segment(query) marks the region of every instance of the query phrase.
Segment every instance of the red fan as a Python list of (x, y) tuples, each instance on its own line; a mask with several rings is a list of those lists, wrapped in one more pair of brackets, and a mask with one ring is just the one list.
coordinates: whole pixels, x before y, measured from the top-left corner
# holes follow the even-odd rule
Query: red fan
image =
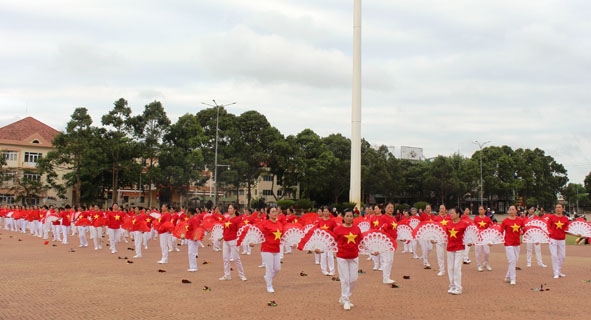
[(534, 220), (530, 220), (524, 225), (527, 227), (535, 226), (536, 227), (540, 228), (546, 232), (547, 233), (548, 233), (547, 224), (548, 223), (540, 219), (532, 219)]
[(284, 227), (284, 231), (282, 236), (281, 237), (281, 243), (285, 245), (290, 246), (297, 245), (305, 235), (304, 231), (297, 227), (293, 226), (291, 227)]
[(421, 220), (415, 217), (412, 218), (408, 220), (410, 221), (408, 223), (411, 228), (416, 229), (416, 227), (420, 224)]
[(591, 226), (587, 223), (583, 221), (574, 221), (569, 224), (569, 225), (568, 229), (566, 231), (575, 235), (580, 235), (584, 237), (591, 237)]
[(179, 222), (174, 229), (173, 236), (179, 239), (184, 239), (186, 236), (188, 228), (188, 225), (186, 221), (181, 221), (183, 222)]
[(125, 214), (122, 218), (122, 222), (121, 227), (124, 229), (129, 231), (132, 228), (133, 224), (133, 220), (130, 216), (126, 215)]
[(524, 233), (522, 238), (524, 243), (532, 243), (536, 244), (541, 243), (549, 243), (550, 240), (547, 232), (546, 232), (541, 228), (534, 226), (529, 226), (531, 227), (527, 227), (526, 231)]
[(166, 232), (170, 232), (171, 234), (174, 230), (174, 228), (175, 228), (173, 223), (169, 221), (166, 221), (168, 222), (160, 223), (158, 227), (158, 231), (161, 233)]
[(301, 216), (299, 220), (300, 223), (304, 226), (310, 224), (314, 224), (318, 218), (318, 214), (314, 212), (309, 212), (311, 213), (306, 213)]
[(365, 220), (363, 221), (362, 221), (358, 224), (357, 225), (362, 233), (369, 231), (371, 227), (370, 222), (366, 220)]
[(314, 250), (318, 249), (324, 252), (337, 252), (337, 244), (333, 235), (329, 231), (317, 228), (311, 230), (303, 237), (298, 246), (298, 250)]
[(206, 216), (202, 221), (202, 226), (206, 231), (211, 232), (211, 231), (213, 227), (216, 222), (216, 220), (213, 216), (209, 215), (210, 216)]
[(405, 241), (412, 240), (413, 238), (413, 232), (412, 228), (408, 225), (404, 224), (399, 224), (397, 227), (397, 236), (398, 240)]
[(265, 238), (263, 234), (259, 228), (253, 225), (246, 225), (240, 234), (238, 238), (237, 245), (240, 246), (244, 241), (248, 244), (256, 244), (261, 243), (265, 241)]
[(201, 227), (197, 227), (197, 228), (193, 230), (189, 230), (186, 234), (186, 238), (195, 241), (201, 241), (203, 238), (205, 233), (205, 229)]
[(223, 238), (223, 230), (224, 228), (222, 224), (220, 223), (215, 223), (212, 228), (211, 231), (211, 235), (210, 239), (213, 241), (219, 240), (219, 239)]
[(395, 251), (396, 249), (396, 242), (384, 232), (375, 230), (363, 234), (363, 238), (359, 244), (360, 254), (371, 254), (375, 252), (382, 253), (382, 252)]
[(413, 234), (414, 238), (420, 240), (426, 240), (435, 241), (439, 243), (447, 243), (447, 233), (441, 224), (434, 222), (425, 222), (420, 223), (414, 231)]
[(162, 215), (161, 213), (154, 211), (149, 214), (149, 215), (154, 218), (157, 219), (159, 219)]
[(495, 244), (500, 244), (504, 243), (504, 240), (503, 235), (501, 231), (496, 229), (497, 228), (488, 228), (479, 232), (478, 242), (476, 244), (484, 245)]
[(479, 233), (479, 232), (478, 228), (474, 225), (469, 225), (466, 229), (464, 233), (463, 241), (463, 245), (474, 244), (478, 243)]
[(137, 231), (144, 232), (148, 232), (151, 230), (146, 220), (144, 219), (136, 220), (136, 222), (135, 223)]

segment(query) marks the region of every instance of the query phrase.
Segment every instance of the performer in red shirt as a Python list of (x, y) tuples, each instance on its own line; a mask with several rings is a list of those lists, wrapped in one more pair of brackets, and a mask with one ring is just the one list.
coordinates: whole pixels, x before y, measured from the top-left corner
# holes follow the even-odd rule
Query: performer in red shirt
[[(424, 269), (431, 269), (429, 261), (429, 255), (433, 248), (433, 244), (428, 240), (419, 240), (419, 245), (421, 248), (422, 254), (422, 258), (424, 265)], [(432, 208), (430, 204), (427, 204), (424, 211), (420, 214), (420, 218), (421, 222), (433, 221), (434, 216), (432, 212)]]
[(102, 243), (103, 227), (106, 223), (105, 213), (99, 209), (98, 205), (94, 205), (90, 216), (92, 220), (92, 226), (90, 229), (91, 238), (93, 239), (94, 246), (96, 250), (102, 249)]
[[(476, 244), (475, 247), (475, 257), (477, 265), (477, 270), (480, 272), (484, 271), (484, 268), (489, 271), (492, 271), (492, 268), (489, 263), (490, 249), (490, 244)], [(474, 218), (474, 223), (480, 232), (487, 229), (492, 225), (492, 221), (486, 214), (486, 210), (484, 206), (479, 206), (478, 213), (480, 214)]]
[(351, 210), (347, 209), (344, 214), (344, 224), (336, 227), (333, 231), (337, 243), (338, 249), (336, 254), (337, 258), (337, 264), (341, 286), (341, 296), (338, 302), (342, 304), (345, 310), (350, 310), (353, 305), (349, 299), (355, 287), (358, 277), (359, 261), (358, 257), (359, 251), (359, 243), (362, 239), (362, 233), (358, 226), (353, 225), (354, 216)]
[[(278, 215), (277, 212), (277, 208), (269, 208), (269, 215), (268, 219), (261, 223), (260, 228), (266, 240), (261, 245), (261, 254), (264, 265), (266, 269), (265, 278), (267, 288), (267, 292), (272, 293), (275, 291), (274, 290), (272, 282), (281, 268), (280, 247), (281, 236), (283, 232), (283, 227), (277, 220)], [(250, 245), (254, 247), (254, 244)]]
[[(565, 259), (566, 251), (565, 243), (566, 233), (572, 234), (566, 231), (570, 224), (569, 219), (562, 214), (564, 209), (562, 204), (557, 204), (555, 207), (555, 214), (550, 216), (547, 223), (548, 223), (549, 239), (550, 237), (549, 247), (551, 255), (554, 279), (567, 276), (561, 272), (562, 266)], [(573, 235), (579, 237), (581, 235)]]
[[(393, 215), (394, 211), (394, 207), (393, 203), (389, 202), (385, 208), (385, 215), (381, 215), (379, 219), (380, 225), (380, 229), (386, 233), (391, 239), (392, 243), (396, 244), (397, 236), (397, 223), (395, 218)], [(390, 278), (391, 271), (394, 257), (394, 251), (387, 251), (379, 254), (382, 268), (383, 278), (382, 280), (384, 284), (393, 284), (395, 281)]]
[[(461, 280), (462, 274), (461, 270), (464, 258), (465, 247), (463, 241), (464, 234), (468, 224), (460, 218), (460, 213), (453, 208), (448, 211), (448, 214), (452, 220), (447, 223), (446, 228), (448, 234), (447, 251), (447, 263), (448, 275), (450, 283), (448, 293), (458, 295), (462, 293), (462, 289)], [(470, 247), (472, 244), (468, 244)]]
[[(244, 208), (243, 213), (241, 216), (242, 220), (242, 225), (248, 225), (255, 224), (257, 219), (253, 216), (251, 216), (251, 212), (249, 208)], [(243, 243), (241, 246), (242, 250), (242, 254), (250, 255), (252, 250), (250, 249), (252, 249), (247, 243)]]
[(508, 208), (508, 214), (509, 216), (504, 219), (501, 224), (501, 228), (505, 234), (504, 238), (505, 242), (505, 249), (508, 262), (508, 269), (505, 278), (505, 282), (510, 282), (511, 286), (516, 284), (516, 266), (518, 261), (520, 250), (520, 243), (521, 245), (520, 236), (524, 226), (523, 221), (517, 215), (517, 208), (513, 205)]
[(187, 214), (188, 212), (187, 229), (186, 238), (188, 246), (188, 255), (189, 267), (188, 272), (194, 272), (198, 271), (197, 260), (198, 251), (201, 241), (196, 235), (197, 230), (200, 226), (201, 222), (201, 217), (198, 215), (196, 215), (196, 208), (189, 208)]
[[(370, 229), (375, 230), (379, 230), (380, 226), (380, 222), (379, 221), (381, 217), (383, 214), (383, 210), (382, 206), (378, 205), (374, 205), (373, 211), (373, 215), (370, 218)], [(382, 259), (380, 254), (375, 254), (370, 255), (370, 257), (373, 261), (373, 266), (372, 270), (375, 271), (382, 271), (383, 269), (380, 263)]]
[(229, 204), (228, 209), (229, 219), (222, 224), (224, 224), (223, 237), (223, 248), (224, 276), (219, 279), (223, 281), (231, 279), (231, 274), (230, 261), (233, 260), (236, 266), (239, 277), (243, 282), (247, 280), (244, 273), (244, 269), (238, 252), (237, 241), (237, 233), (243, 219), (240, 216), (236, 204)]
[(83, 207), (76, 206), (76, 211), (75, 216), (77, 216), (75, 223), (76, 228), (78, 229), (78, 233), (79, 237), (80, 247), (88, 247), (88, 241), (86, 235), (88, 228), (91, 224), (89, 217), (89, 212)]
[(117, 252), (116, 246), (120, 239), (120, 230), (122, 222), (123, 213), (121, 212), (117, 203), (114, 203), (111, 210), (106, 213), (107, 225), (107, 233), (109, 237), (109, 244), (112, 255)]
[(71, 225), (71, 221), (73, 213), (72, 209), (70, 205), (66, 205), (64, 210), (60, 212), (61, 222), (61, 224), (62, 244), (68, 244), (68, 236), (70, 229)]
[[(438, 271), (437, 276), (441, 276), (445, 275), (445, 243), (435, 243), (437, 259), (438, 263)], [(444, 229), (447, 228), (447, 224), (451, 221), (451, 217), (447, 213), (446, 206), (442, 204), (439, 208), (439, 214), (433, 218), (433, 221), (438, 222), (442, 225)]]
[[(526, 245), (526, 257), (527, 267), (531, 267), (532, 251), (535, 251), (538, 266), (545, 268), (548, 266), (543, 263), (541, 249), (541, 244), (537, 243), (536, 244), (529, 242)], [(528, 221), (533, 220), (542, 220), (535, 213), (535, 209), (532, 205), (528, 210), (527, 215), (527, 220), (523, 223), (527, 224)]]
[[(321, 271), (323, 275), (330, 276), (335, 276), (334, 255), (332, 252), (321, 252), (320, 255), (320, 261)], [(327, 231), (332, 232), (336, 226), (336, 224), (332, 217), (328, 206), (323, 206), (322, 210), (322, 216), (316, 222), (316, 227)]]
[(162, 216), (158, 219), (159, 221), (158, 232), (161, 251), (161, 259), (156, 263), (163, 264), (168, 263), (169, 243), (171, 239), (171, 232), (174, 227), (171, 221), (172, 217), (171, 213), (169, 212), (169, 208), (167, 204), (162, 204), (161, 211)]
[(147, 217), (144, 211), (140, 211), (140, 207), (133, 207), (132, 210), (132, 223), (131, 228), (129, 231), (133, 236), (134, 240), (135, 252), (134, 258), (142, 258), (142, 244), (145, 240), (144, 233), (149, 232), (150, 228), (146, 220)]

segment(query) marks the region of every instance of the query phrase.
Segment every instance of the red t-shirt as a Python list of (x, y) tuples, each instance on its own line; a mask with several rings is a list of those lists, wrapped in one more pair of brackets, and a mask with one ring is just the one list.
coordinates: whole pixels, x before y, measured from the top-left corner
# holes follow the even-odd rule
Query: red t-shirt
[(375, 215), (370, 216), (370, 228), (373, 229), (379, 229), (380, 225), (380, 223), (379, 221), (382, 214), (378, 215), (380, 216), (373, 214)]
[(336, 255), (338, 258), (347, 259), (354, 259), (358, 257), (359, 251), (359, 244), (362, 239), (362, 233), (360, 229), (355, 225), (348, 227), (341, 225), (336, 227), (333, 231), (337, 244), (338, 248)]
[(73, 213), (68, 210), (65, 210), (61, 212), (60, 211), (61, 223), (64, 226), (71, 226), (71, 222), (72, 214)]
[(223, 235), (224, 241), (229, 241), (236, 240), (237, 238), (237, 234), (239, 227), (239, 226), (242, 222), (242, 217), (240, 216), (236, 216), (222, 223), (224, 227), (223, 231)]
[(445, 228), (447, 227), (447, 223), (448, 225), (451, 221), (451, 219), (450, 215), (447, 214), (443, 216), (439, 215), (438, 215), (433, 218), (433, 221), (438, 222)]
[(516, 219), (506, 218), (501, 222), (501, 228), (504, 232), (504, 236), (505, 246), (519, 246), (521, 243), (520, 238), (521, 232), (524, 227), (524, 224), (522, 219), (518, 217), (514, 218)]
[(106, 215), (107, 221), (107, 227), (111, 229), (118, 229), (120, 228), (123, 221), (123, 217), (124, 213), (120, 211), (115, 212), (111, 211), (108, 211)]
[(550, 238), (556, 240), (565, 240), (566, 236), (565, 230), (568, 229), (570, 222), (567, 217), (563, 215), (559, 217), (560, 216), (554, 215), (550, 215), (547, 222), (549, 235)]
[(420, 214), (420, 220), (423, 221), (434, 221), (435, 216), (431, 213), (428, 213), (424, 212)]
[(281, 238), (283, 231), (283, 226), (278, 221), (274, 222), (270, 220), (265, 220), (259, 226), (266, 240), (261, 244), (261, 252), (280, 253), (280, 244)]
[(380, 227), (386, 234), (392, 238), (392, 242), (397, 240), (397, 225), (396, 220), (393, 216), (389, 216), (385, 214), (379, 217)]
[(488, 217), (486, 216), (485, 215), (483, 219), (481, 216), (476, 216), (474, 219), (474, 223), (480, 231), (488, 228), (492, 225), (492, 220)]
[(316, 222), (316, 227), (320, 228), (324, 230), (330, 231), (332, 232), (336, 226), (336, 222), (332, 219), (330, 218), (327, 220), (322, 219), (324, 218), (319, 218)]
[(464, 234), (468, 224), (465, 220), (461, 220), (456, 223), (450, 220), (445, 227), (448, 235), (447, 250), (448, 251), (452, 252), (464, 250), (465, 248), (463, 241)]

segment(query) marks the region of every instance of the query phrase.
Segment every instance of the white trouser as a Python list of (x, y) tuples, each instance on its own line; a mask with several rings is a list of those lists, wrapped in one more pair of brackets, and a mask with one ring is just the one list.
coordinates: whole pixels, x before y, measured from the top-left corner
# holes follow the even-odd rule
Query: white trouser
[(60, 225), (53, 225), (52, 223), (51, 227), (53, 236), (53, 240), (56, 241), (61, 241), (60, 233), (61, 227)]
[(420, 248), (421, 246), (422, 256), (423, 262), (425, 266), (430, 266), (429, 261), (429, 255), (432, 249), (432, 244), (429, 240), (425, 240), (421, 239), (423, 240), (418, 240), (419, 242)]
[(345, 303), (349, 303), (351, 294), (355, 287), (358, 277), (358, 269), (359, 263), (358, 258), (350, 259), (344, 259), (336, 257), (337, 265), (341, 287), (341, 302)]
[(218, 251), (222, 250), (220, 248), (220, 241), (219, 239), (215, 239), (211, 242), (213, 242), (213, 249), (214, 251)]
[(117, 252), (116, 248), (116, 244), (119, 242), (120, 236), (120, 229), (117, 229), (107, 228), (107, 234), (109, 238), (109, 244), (111, 252), (113, 253)]
[(188, 246), (188, 253), (189, 269), (192, 269), (196, 270), (198, 269), (197, 262), (198, 249), (201, 242), (200, 240), (192, 241), (194, 240), (187, 240)]
[(464, 260), (470, 260), (469, 258), (469, 254), (471, 246), (467, 246), (467, 244), (464, 251)]
[(435, 246), (436, 246), (436, 252), (438, 264), (438, 271), (440, 272), (444, 272), (445, 270), (445, 259), (446, 245), (445, 243), (441, 243), (437, 242)]
[(475, 245), (475, 257), (477, 265), (478, 266), (485, 266), (489, 265), (490, 247), (486, 244), (484, 245)]
[(394, 252), (392, 251), (381, 252), (380, 254), (382, 266), (383, 282), (385, 283), (392, 279), (390, 277), (394, 256)]
[(320, 258), (321, 260), (320, 255), (321, 254), (316, 253), (314, 253), (315, 260), (315, 264), (320, 264)]
[(552, 265), (553, 271), (555, 276), (560, 275), (563, 263), (564, 262), (566, 253), (565, 248), (565, 240), (560, 240), (550, 239), (549, 246), (550, 251), (552, 260)]
[(531, 265), (532, 255), (532, 251), (535, 251), (537, 261), (538, 265), (543, 265), (543, 263), (541, 251), (541, 246), (540, 244), (526, 243), (526, 257), (527, 265)]
[(252, 247), (247, 243), (243, 243), (241, 246), (242, 250), (242, 254), (245, 254), (250, 255), (252, 251)]
[(462, 290), (462, 286), (461, 282), (462, 272), (461, 270), (464, 258), (465, 250), (455, 251), (456, 252), (447, 251), (447, 260), (448, 276), (450, 283), (449, 288), (459, 292), (463, 291)]
[(231, 276), (230, 260), (232, 259), (236, 266), (238, 273), (239, 277), (245, 277), (243, 265), (242, 265), (237, 245), (237, 240), (232, 240), (228, 241), (223, 241), (223, 252), (224, 272), (224, 276), (229, 279)]
[(160, 261), (167, 263), (168, 261), (168, 252), (169, 238), (171, 237), (171, 233), (167, 232), (164, 233), (160, 234), (159, 233), (161, 251), (162, 255), (162, 256)]
[(70, 230), (70, 226), (66, 226), (62, 225), (61, 227), (62, 239), (62, 243), (64, 244), (68, 244), (68, 235)]
[(144, 232), (143, 234), (143, 238), (144, 248), (147, 249), (148, 249), (148, 242), (153, 236), (152, 230), (148, 232)]
[(142, 255), (142, 243), (144, 240), (144, 232), (138, 231), (134, 231), (133, 233), (135, 249), (135, 255), (141, 257)]
[(85, 226), (77, 226), (79, 238), (80, 243), (80, 247), (81, 246), (85, 247), (88, 246), (88, 241), (86, 237), (87, 227)]
[(505, 249), (508, 262), (508, 266), (507, 275), (506, 273), (505, 279), (514, 280), (516, 280), (516, 268), (519, 257), (520, 251), (520, 246), (505, 246)]
[(179, 250), (178, 247), (178, 238), (174, 237), (176, 236), (171, 235), (169, 242), (169, 250), (171, 251), (175, 251)]
[(321, 260), (320, 263), (322, 273), (324, 274), (328, 273), (333, 274), (335, 273), (335, 269), (334, 262), (333, 252), (327, 251), (320, 253)]
[(101, 226), (97, 227), (91, 227), (90, 231), (91, 233), (91, 238), (93, 238), (93, 242), (94, 244), (95, 250), (102, 249), (102, 238), (103, 230)]
[(279, 252), (274, 253), (270, 252), (261, 252), (262, 261), (265, 266), (266, 272), (264, 278), (266, 282), (267, 288), (273, 288), (272, 282), (275, 277), (281, 268), (281, 261)]
[(379, 254), (375, 255), (373, 255), (371, 256), (373, 263), (373, 269), (376, 270), (380, 267), (381, 257), (381, 255)]

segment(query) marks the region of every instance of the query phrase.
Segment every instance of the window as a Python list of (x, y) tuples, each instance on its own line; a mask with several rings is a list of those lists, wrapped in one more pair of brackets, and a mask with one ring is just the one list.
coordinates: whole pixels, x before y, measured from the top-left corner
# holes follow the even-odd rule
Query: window
[(8, 161), (17, 161), (17, 159), (18, 153), (15, 151), (3, 151), (3, 154), (7, 162)]
[(24, 158), (24, 162), (29, 163), (37, 163), (37, 162), (42, 156), (42, 154), (41, 153), (25, 152)]
[(7, 194), (0, 194), (0, 204), (4, 204), (8, 205), (13, 204), (15, 200), (13, 195)]
[(23, 174), (23, 178), (24, 180), (35, 181), (40, 181), (41, 179), (41, 175), (33, 173), (25, 173)]
[(263, 177), (263, 181), (267, 181), (272, 182), (274, 177), (273, 175), (266, 175), (264, 176)]
[(245, 193), (245, 191), (244, 190), (240, 190), (239, 193), (242, 197)]
[(283, 191), (281, 190), (279, 190), (278, 189), (277, 194), (279, 197), (283, 195)]
[(263, 196), (271, 196), (273, 195), (273, 191), (269, 189), (264, 189), (263, 192)]
[(6, 171), (4, 174), (7, 180), (5, 181), (9, 181), (14, 182), (16, 181), (17, 172), (13, 170), (9, 170), (11, 171)]

